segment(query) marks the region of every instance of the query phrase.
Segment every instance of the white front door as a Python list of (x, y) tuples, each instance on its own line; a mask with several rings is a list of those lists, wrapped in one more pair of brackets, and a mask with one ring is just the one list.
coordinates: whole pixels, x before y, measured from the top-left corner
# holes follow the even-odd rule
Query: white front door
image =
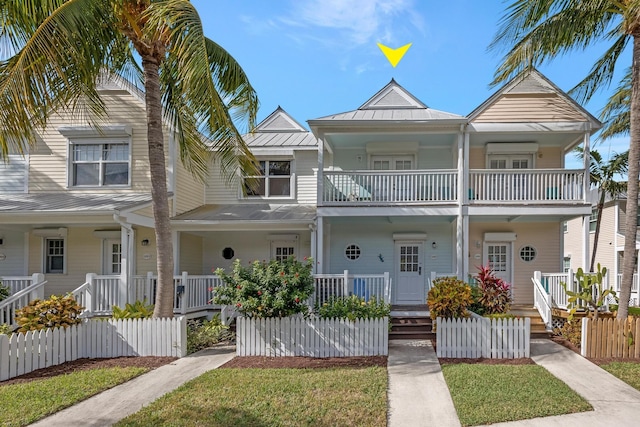
[(494, 243), (485, 243), (484, 265), (488, 265), (495, 274), (498, 277), (511, 284), (513, 283), (512, 278), (512, 274), (511, 261), (512, 257), (511, 250), (511, 243), (507, 242)]
[(279, 261), (283, 261), (292, 256), (296, 256), (296, 251), (297, 241), (271, 241), (271, 259)]
[(396, 242), (395, 248), (396, 269), (395, 304), (426, 304), (424, 291), (423, 260), (423, 242), (417, 241), (412, 242)]

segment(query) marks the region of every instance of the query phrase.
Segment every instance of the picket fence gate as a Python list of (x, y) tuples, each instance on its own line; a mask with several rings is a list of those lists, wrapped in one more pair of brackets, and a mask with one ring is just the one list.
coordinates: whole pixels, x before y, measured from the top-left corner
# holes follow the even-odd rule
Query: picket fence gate
[(600, 319), (596, 320), (588, 318), (583, 318), (581, 332), (581, 355), (585, 357), (594, 358), (640, 358), (640, 318), (625, 319), (621, 320), (612, 318)]
[(436, 318), (436, 351), (438, 357), (453, 358), (518, 358), (530, 356), (530, 318), (508, 319), (466, 318), (464, 319)]
[(278, 318), (254, 318), (238, 317), (236, 332), (236, 355), (241, 356), (264, 356), (279, 357), (283, 356), (336, 357), (388, 355), (388, 329), (389, 321), (388, 317), (377, 319), (358, 319), (351, 321), (344, 319), (330, 319), (294, 317)]
[(124, 356), (167, 356), (182, 357), (186, 355), (186, 319), (181, 317), (170, 319), (94, 319), (86, 320), (81, 324), (63, 328), (46, 329), (24, 333), (17, 333), (10, 336), (0, 335), (0, 382), (39, 369), (83, 358), (108, 358)]

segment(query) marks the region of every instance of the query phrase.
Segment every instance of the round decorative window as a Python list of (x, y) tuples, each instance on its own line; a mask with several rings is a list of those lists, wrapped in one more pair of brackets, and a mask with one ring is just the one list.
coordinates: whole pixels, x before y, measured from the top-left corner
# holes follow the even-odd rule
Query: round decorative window
[(359, 259), (361, 254), (361, 250), (359, 246), (353, 244), (348, 246), (347, 246), (345, 250), (345, 255), (347, 259), (351, 260), (355, 260)]
[(222, 250), (222, 255), (224, 259), (229, 260), (233, 258), (235, 254), (233, 249), (229, 247), (227, 247)]
[(537, 252), (535, 248), (531, 246), (524, 246), (520, 251), (520, 259), (526, 262), (530, 262), (534, 260), (536, 258)]

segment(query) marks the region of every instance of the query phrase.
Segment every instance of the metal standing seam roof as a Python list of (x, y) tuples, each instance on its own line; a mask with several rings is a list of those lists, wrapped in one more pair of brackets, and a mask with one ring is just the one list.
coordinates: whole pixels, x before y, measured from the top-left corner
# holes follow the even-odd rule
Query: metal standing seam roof
[(288, 204), (248, 203), (246, 204), (214, 205), (205, 205), (172, 218), (172, 221), (209, 221), (213, 222), (228, 221), (259, 221), (272, 222), (276, 221), (291, 222), (313, 222), (316, 216), (316, 207), (312, 205)]
[(40, 193), (36, 194), (12, 193), (10, 194), (0, 194), (0, 213), (10, 213), (23, 212), (28, 213), (63, 212), (99, 212), (112, 211), (137, 206), (151, 201), (151, 193), (143, 193), (112, 194), (56, 193)]
[(389, 83), (356, 110), (334, 114), (310, 120), (309, 124), (316, 124), (316, 122), (349, 121), (444, 121), (450, 120), (466, 122), (466, 117), (459, 115), (429, 108), (423, 103), (392, 79)]
[(242, 136), (245, 142), (250, 147), (317, 147), (317, 141), (314, 136), (283, 109), (279, 106), (276, 110), (256, 126), (253, 132)]

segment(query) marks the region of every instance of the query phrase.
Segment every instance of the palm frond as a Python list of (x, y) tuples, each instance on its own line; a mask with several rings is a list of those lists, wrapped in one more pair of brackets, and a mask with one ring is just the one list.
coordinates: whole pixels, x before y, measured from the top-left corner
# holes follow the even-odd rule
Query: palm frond
[(600, 138), (604, 140), (615, 136), (626, 135), (630, 134), (631, 79), (632, 81), (631, 68), (629, 67), (616, 90), (611, 96), (601, 112), (600, 119), (604, 122), (604, 126), (600, 133)]

